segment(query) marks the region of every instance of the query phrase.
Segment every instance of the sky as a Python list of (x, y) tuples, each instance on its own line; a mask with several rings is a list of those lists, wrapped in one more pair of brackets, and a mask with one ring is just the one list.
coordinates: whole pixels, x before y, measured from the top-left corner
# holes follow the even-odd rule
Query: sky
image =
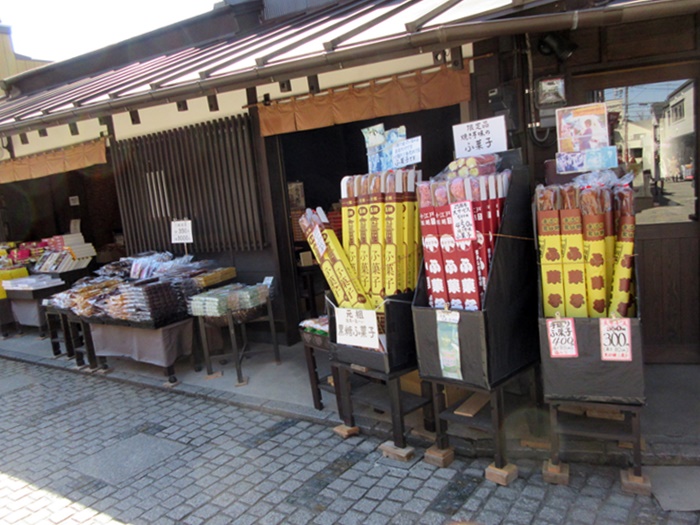
[(111, 2), (99, 0), (0, 0), (0, 24), (11, 27), (12, 40), (15, 53), (35, 59), (56, 61), (74, 57), (182, 20), (210, 11), (218, 0), (122, 0)]

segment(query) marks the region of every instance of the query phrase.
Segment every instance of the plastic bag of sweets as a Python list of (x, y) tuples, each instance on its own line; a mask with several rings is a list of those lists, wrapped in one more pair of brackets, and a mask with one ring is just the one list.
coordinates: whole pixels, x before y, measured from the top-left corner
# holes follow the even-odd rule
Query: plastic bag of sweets
[[(457, 266), (455, 276), (447, 276), (450, 301), (452, 308), (474, 311), (479, 310), (481, 306), (481, 295), (483, 291), (479, 285), (479, 278), (477, 269), (475, 249), (476, 245), (476, 232), (472, 207), (471, 187), (468, 181), (461, 177), (457, 177), (449, 181), (449, 196), (451, 219), (455, 244), (455, 251)], [(454, 283), (454, 279), (458, 282), (459, 286)]]
[(615, 262), (613, 271), (612, 286), (609, 310), (610, 316), (614, 314), (624, 317), (628, 316), (632, 284), (632, 275), (634, 263), (634, 241), (635, 231), (634, 198), (633, 190), (629, 184), (620, 184), (614, 190), (614, 195), (618, 220), (618, 229), (615, 253)]
[(537, 231), (539, 252), (544, 316), (549, 318), (557, 315), (566, 316), (564, 301), (563, 264), (560, 220), (559, 216), (560, 198), (559, 187), (538, 185), (535, 191), (535, 200)]
[(426, 283), (430, 306), (440, 308), (445, 306), (448, 302), (447, 290), (444, 285), (445, 279), (443, 260), (440, 248), (440, 238), (430, 182), (426, 181), (417, 183), (418, 207), (419, 218), (424, 257), (423, 256), (426, 278)]
[(588, 316), (594, 318), (607, 317), (607, 310), (608, 288), (606, 279), (605, 226), (605, 214), (603, 210), (603, 200), (600, 194), (606, 190), (599, 185), (598, 187), (585, 187), (580, 190), (580, 206), (582, 218), (584, 251), (585, 271)]

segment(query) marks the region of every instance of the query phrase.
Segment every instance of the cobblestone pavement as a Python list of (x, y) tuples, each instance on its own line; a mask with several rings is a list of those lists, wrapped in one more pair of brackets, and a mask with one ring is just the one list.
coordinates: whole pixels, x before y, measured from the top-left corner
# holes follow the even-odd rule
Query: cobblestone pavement
[(360, 435), (343, 441), (327, 426), (269, 414), (199, 397), (146, 388), (98, 377), (0, 359), (0, 435), (3, 439), (0, 460), (0, 523), (5, 524), (258, 524), (413, 524), (446, 524), (465, 520), (486, 524), (698, 524), (699, 514), (663, 512), (653, 498), (621, 493), (618, 468), (572, 464), (569, 487), (544, 484), (536, 461), (517, 461), (521, 476), (507, 488), (482, 479), (489, 458), (459, 458), (448, 468), (438, 469), (418, 459), (406, 464), (383, 458), (377, 449), (380, 440)]

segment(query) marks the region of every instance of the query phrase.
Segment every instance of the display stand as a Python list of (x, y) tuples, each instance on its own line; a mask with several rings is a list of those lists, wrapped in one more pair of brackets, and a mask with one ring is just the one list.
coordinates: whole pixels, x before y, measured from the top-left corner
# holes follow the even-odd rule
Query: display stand
[(54, 294), (64, 290), (68, 287), (65, 283), (55, 286), (32, 290), (33, 289), (19, 290), (10, 289), (6, 290), (7, 297), (11, 302), (12, 311), (17, 331), (19, 334), (23, 333), (22, 326), (29, 326), (38, 327), (42, 338), (46, 336), (46, 318), (44, 312), (44, 307), (42, 301)]
[[(543, 465), (543, 476), (546, 482), (558, 484), (569, 484), (568, 466), (560, 461), (560, 435), (569, 435), (604, 440), (632, 441), (632, 469), (621, 471), (622, 489), (628, 492), (648, 495), (652, 492), (649, 476), (641, 474), (641, 450), (640, 415), (645, 401), (641, 329), (639, 317), (630, 319), (631, 350), (630, 361), (610, 361), (601, 359), (600, 319), (579, 318), (573, 319), (578, 355), (573, 358), (559, 358), (551, 356), (545, 318), (540, 319), (540, 328), (544, 397), (550, 406), (550, 443), (552, 454), (550, 460)], [(616, 411), (622, 420), (592, 418), (585, 415), (592, 411)]]
[[(422, 408), (424, 416), (423, 420), (424, 428), (429, 431), (435, 431), (435, 419), (430, 397), (430, 385), (423, 381), (421, 387), (422, 397), (401, 391), (400, 378), (416, 369), (416, 366), (384, 372), (332, 360), (331, 367), (337, 370), (337, 387), (339, 399), (339, 413), (345, 427), (336, 429), (336, 433), (344, 437), (357, 433), (353, 413), (353, 403), (365, 405), (379, 411), (389, 413), (391, 418), (393, 443), (387, 442), (379, 447), (386, 457), (406, 461), (413, 457), (415, 449), (407, 446), (404, 416)], [(353, 389), (350, 382), (352, 373), (376, 380), (362, 387)]]
[[(517, 467), (507, 462), (505, 451), (505, 438), (503, 426), (508, 401), (504, 388), (509, 381), (530, 370), (536, 380), (531, 381), (530, 396), (522, 397), (542, 402), (537, 380), (539, 353), (537, 326), (537, 273), (536, 258), (532, 237), (532, 217), (529, 178), (526, 168), (514, 168), (492, 259), (487, 288), (483, 298), (481, 311), (458, 311), (459, 377), (446, 377), (441, 364), (437, 331), (437, 310), (429, 307), (425, 276), (421, 275), (414, 299), (413, 314), (420, 376), (433, 384), (433, 396), (438, 422), (436, 445), (426, 455), (426, 461), (441, 466), (447, 466), (454, 457), (447, 435), (447, 423), (453, 421), (490, 431), (496, 442), (494, 462), (486, 471), (486, 478), (503, 485), (510, 483), (517, 475)], [(490, 417), (460, 416), (455, 410), (457, 406), (446, 408), (443, 392), (444, 385), (452, 385), (487, 395), (491, 409)]]
[[(434, 430), (434, 416), (428, 383), (422, 385), (422, 397), (400, 391), (400, 377), (417, 369), (414, 332), (412, 328), (411, 301), (412, 294), (406, 293), (387, 297), (384, 304), (384, 331), (386, 338), (385, 351), (381, 351), (338, 344), (335, 315), (335, 307), (329, 308), (329, 325), (331, 337), (331, 367), (337, 369), (338, 377), (336, 385), (339, 396), (339, 414), (345, 423), (334, 431), (345, 438), (360, 431), (354, 424), (353, 403), (363, 404), (391, 414), (393, 443), (387, 442), (381, 446), (383, 454), (394, 459), (407, 460), (414, 454), (413, 447), (406, 447), (404, 416), (420, 408), (424, 408), (424, 427), (430, 431)], [(352, 377), (357, 375), (373, 380), (368, 384), (355, 389), (351, 384)]]
[[(246, 325), (253, 323), (268, 322), (273, 344), (273, 349), (276, 365), (281, 362), (272, 306), (272, 299), (268, 297), (265, 309), (262, 314), (250, 319), (241, 320), (235, 317), (235, 312), (229, 311), (224, 318), (227, 326), (231, 343), (231, 352), (213, 356), (222, 359), (232, 357), (235, 363), (237, 378), (236, 386), (244, 386), (249, 381), (243, 376), (242, 367), (242, 361), (245, 356), (253, 353), (247, 349), (249, 342), (247, 338)], [(199, 317), (199, 329), (206, 368), (208, 376), (213, 376), (212, 359), (209, 342), (207, 335), (207, 317)], [(241, 333), (241, 345), (239, 348), (238, 335), (239, 328)]]
[(329, 336), (324, 336), (308, 332), (304, 330), (300, 330), (300, 334), (303, 342), (307, 367), (312, 394), (314, 409), (323, 410), (323, 404), (321, 394), (322, 389), (333, 392), (336, 396), (337, 405), (340, 411), (340, 400), (339, 393), (336, 387), (339, 383), (337, 369), (336, 367), (331, 367), (332, 386), (328, 382), (328, 377), (319, 377), (317, 357), (318, 352), (329, 354), (331, 350)]

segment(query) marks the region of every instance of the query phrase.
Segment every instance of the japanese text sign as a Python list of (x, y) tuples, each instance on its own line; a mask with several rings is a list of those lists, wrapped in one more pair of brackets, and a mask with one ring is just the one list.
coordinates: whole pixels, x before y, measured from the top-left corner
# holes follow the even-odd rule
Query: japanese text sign
[(629, 318), (600, 318), (600, 335), (601, 357), (602, 361), (632, 361), (631, 334), (631, 324)]
[(578, 357), (578, 350), (574, 320), (571, 318), (546, 319), (548, 337), (550, 350), (550, 358), (574, 358)]
[(177, 220), (171, 222), (171, 241), (173, 244), (182, 243), (193, 243), (192, 224), (192, 220)]
[(476, 239), (476, 231), (473, 210), (471, 201), (461, 201), (463, 202), (452, 203), (451, 208), (454, 237), (455, 241), (474, 240)]
[(421, 162), (422, 152), (422, 140), (420, 136), (419, 136), (397, 142), (393, 145), (392, 154), (392, 160), (393, 168), (397, 169), (405, 166), (417, 164)]
[(337, 343), (340, 344), (365, 348), (380, 349), (376, 312), (372, 310), (341, 308), (335, 308), (336, 318)]
[(456, 158), (464, 158), (484, 154), (498, 152), (507, 150), (507, 134), (506, 130), (505, 117), (501, 115), (497, 117), (460, 124), (453, 126), (453, 133)]

